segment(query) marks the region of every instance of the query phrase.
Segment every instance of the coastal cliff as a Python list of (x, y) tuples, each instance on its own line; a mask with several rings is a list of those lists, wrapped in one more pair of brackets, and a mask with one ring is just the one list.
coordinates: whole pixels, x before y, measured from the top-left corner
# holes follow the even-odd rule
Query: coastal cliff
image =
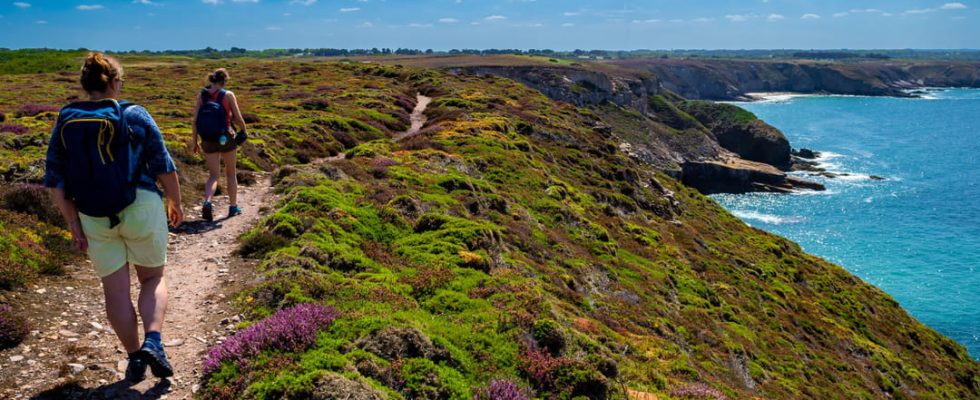
[(906, 90), (927, 87), (980, 87), (980, 62), (925, 62), (873, 61), (841, 63), (802, 61), (667, 59), (612, 60), (608, 63), (632, 71), (644, 71), (656, 76), (664, 88), (690, 99), (725, 100), (752, 100), (748, 93), (765, 92), (784, 92), (903, 97), (911, 96)]
[(453, 73), (501, 76), (523, 83), (556, 100), (596, 110), (598, 129), (609, 134), (627, 154), (706, 193), (767, 191), (784, 192), (795, 190), (823, 190), (822, 185), (787, 175), (784, 171), (791, 168), (790, 146), (783, 134), (750, 113), (732, 105), (689, 101), (665, 89), (658, 78), (648, 73), (628, 73), (622, 70), (594, 70), (572, 67), (510, 66), (478, 66), (448, 69)]

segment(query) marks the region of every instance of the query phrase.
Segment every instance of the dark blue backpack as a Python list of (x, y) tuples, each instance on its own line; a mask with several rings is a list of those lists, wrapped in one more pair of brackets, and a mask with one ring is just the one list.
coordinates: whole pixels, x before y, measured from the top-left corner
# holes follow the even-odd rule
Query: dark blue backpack
[(222, 136), (227, 135), (228, 129), (227, 111), (223, 105), (223, 100), (226, 92), (223, 88), (217, 92), (213, 100), (210, 93), (207, 89), (202, 89), (201, 95), (202, 105), (197, 111), (196, 126), (199, 135), (204, 141), (213, 142), (219, 142)]
[(60, 144), (65, 149), (65, 189), (67, 198), (72, 200), (80, 212), (93, 217), (109, 217), (111, 227), (115, 227), (119, 222), (118, 214), (135, 201), (137, 180), (134, 160), (138, 158), (141, 141), (126, 124), (123, 111), (134, 104), (125, 102), (121, 103), (114, 100), (72, 103), (62, 109), (58, 120)]

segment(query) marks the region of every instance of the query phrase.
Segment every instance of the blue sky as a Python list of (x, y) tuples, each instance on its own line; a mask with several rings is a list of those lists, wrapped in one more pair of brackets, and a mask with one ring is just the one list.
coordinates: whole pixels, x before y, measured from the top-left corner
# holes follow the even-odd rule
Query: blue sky
[(30, 47), (85, 48), (115, 50), (223, 48), (323, 47), (346, 48), (399, 47), (444, 50), (455, 48), (647, 49), (872, 48), (980, 48), (980, 1), (959, 1), (727, 0), (649, 1), (515, 0), (150, 0), (12, 1), (0, 0), (0, 47), (17, 48)]

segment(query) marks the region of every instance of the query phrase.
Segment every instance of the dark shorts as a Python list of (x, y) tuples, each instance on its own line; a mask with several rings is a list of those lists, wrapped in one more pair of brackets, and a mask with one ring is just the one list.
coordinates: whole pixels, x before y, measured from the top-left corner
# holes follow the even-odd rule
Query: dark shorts
[(230, 152), (236, 150), (237, 146), (233, 138), (229, 138), (228, 142), (224, 146), (220, 145), (219, 142), (203, 141), (201, 142), (201, 146), (204, 153), (208, 154), (217, 153), (225, 153)]

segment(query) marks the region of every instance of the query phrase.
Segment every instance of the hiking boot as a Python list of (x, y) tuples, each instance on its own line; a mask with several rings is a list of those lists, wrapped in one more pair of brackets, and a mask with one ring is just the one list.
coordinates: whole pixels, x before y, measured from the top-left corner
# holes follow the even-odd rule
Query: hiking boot
[(167, 358), (161, 343), (149, 341), (145, 341), (140, 351), (142, 358), (146, 359), (153, 375), (159, 378), (164, 378), (173, 376), (173, 369)]
[(125, 378), (128, 382), (135, 383), (139, 383), (145, 379), (147, 367), (147, 363), (141, 353), (137, 352), (129, 357), (128, 364), (125, 373)]
[(237, 216), (242, 214), (242, 210), (239, 206), (235, 205), (233, 205), (229, 207), (228, 217), (229, 216), (230, 217)]
[(202, 209), (202, 216), (205, 221), (209, 222), (213, 222), (213, 206), (211, 202), (205, 202)]

